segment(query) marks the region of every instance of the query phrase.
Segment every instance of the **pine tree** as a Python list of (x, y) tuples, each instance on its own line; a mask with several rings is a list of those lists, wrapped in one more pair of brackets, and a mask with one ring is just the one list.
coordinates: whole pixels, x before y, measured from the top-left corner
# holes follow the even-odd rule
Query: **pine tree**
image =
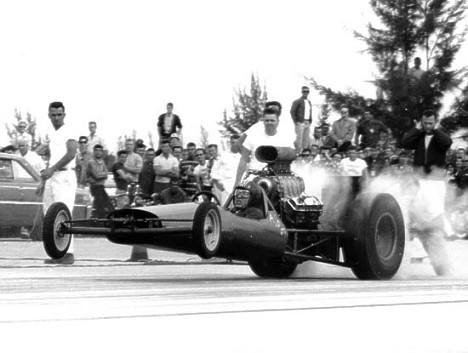
[[(328, 102), (335, 106), (341, 101), (354, 104), (362, 105), (362, 102), (389, 126), (398, 140), (413, 124), (413, 120), (419, 119), (423, 110), (428, 109), (440, 110), (445, 94), (461, 83), (466, 75), (465, 68), (457, 70), (450, 68), (465, 38), (466, 28), (459, 29), (458, 25), (463, 18), (467, 8), (464, 0), (371, 0), (370, 5), (380, 20), (379, 26), (368, 24), (367, 34), (355, 33), (356, 37), (365, 43), (379, 73), (379, 77), (374, 80), (379, 95), (378, 99), (366, 99), (355, 92), (341, 93), (322, 87), (322, 91), (329, 97)], [(410, 63), (421, 52), (425, 62), (424, 72), (420, 78), (415, 79), (410, 70)]]
[(224, 137), (234, 132), (240, 133), (246, 130), (258, 121), (262, 115), (263, 109), (267, 100), (267, 94), (265, 86), (262, 88), (260, 84), (259, 78), (252, 73), (251, 78), (250, 90), (247, 94), (246, 88), (240, 89), (242, 88), (235, 89), (233, 100), (233, 116), (229, 116), (225, 110), (224, 112), (222, 121), (218, 122), (222, 127), (221, 132)]

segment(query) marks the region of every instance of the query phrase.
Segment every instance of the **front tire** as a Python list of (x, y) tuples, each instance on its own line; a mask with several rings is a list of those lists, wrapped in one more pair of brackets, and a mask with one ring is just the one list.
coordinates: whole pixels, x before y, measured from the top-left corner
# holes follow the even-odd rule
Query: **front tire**
[(251, 269), (257, 276), (264, 278), (272, 278), (281, 279), (290, 277), (297, 267), (297, 263), (290, 262), (286, 262), (282, 259), (255, 259), (248, 262)]
[(383, 194), (378, 196), (371, 204), (371, 208), (365, 217), (359, 221), (360, 225), (358, 229), (357, 239), (353, 243), (349, 245), (346, 252), (352, 263), (352, 271), (359, 279), (368, 280), (380, 280), (391, 279), (397, 272), (401, 264), (403, 258), (405, 245), (405, 235), (403, 215), (396, 200), (390, 195)]
[(62, 258), (67, 252), (71, 243), (72, 235), (70, 234), (63, 234), (61, 231), (61, 226), (62, 222), (71, 220), (70, 212), (65, 204), (59, 202), (51, 205), (45, 214), (43, 225), (43, 242), (44, 248), (49, 257), (56, 259)]
[(220, 213), (217, 206), (213, 203), (209, 201), (206, 201), (201, 203), (196, 210), (193, 223), (193, 233), (196, 250), (198, 254), (201, 258), (208, 259), (216, 256), (222, 242), (222, 229)]

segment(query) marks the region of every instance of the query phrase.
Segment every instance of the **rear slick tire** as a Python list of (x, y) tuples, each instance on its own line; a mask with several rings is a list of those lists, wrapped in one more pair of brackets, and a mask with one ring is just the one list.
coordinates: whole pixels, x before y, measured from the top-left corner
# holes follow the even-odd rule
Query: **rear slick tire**
[(44, 248), (48, 256), (53, 259), (61, 259), (67, 252), (71, 243), (72, 235), (70, 234), (63, 234), (61, 231), (61, 226), (62, 222), (69, 221), (71, 220), (70, 212), (64, 203), (59, 202), (51, 205), (44, 216), (43, 227), (43, 242)]
[(357, 239), (348, 249), (348, 254), (351, 258), (353, 272), (357, 278), (365, 280), (382, 280), (391, 279), (397, 272), (401, 264), (403, 258), (405, 245), (405, 233), (403, 216), (397, 201), (391, 196), (386, 194), (382, 194), (377, 196), (372, 205), (367, 217), (360, 224), (360, 234), (357, 234)]

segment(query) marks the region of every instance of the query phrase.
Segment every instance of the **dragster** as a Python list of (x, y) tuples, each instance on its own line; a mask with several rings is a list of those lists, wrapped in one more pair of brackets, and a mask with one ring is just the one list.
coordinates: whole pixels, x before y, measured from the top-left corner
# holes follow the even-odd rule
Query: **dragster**
[[(275, 278), (288, 278), (299, 264), (308, 261), (315, 261), (350, 268), (358, 279), (391, 279), (400, 268), (405, 246), (405, 230), (402, 212), (395, 198), (388, 193), (357, 193), (350, 189), (337, 187), (323, 191), (328, 208), (319, 198), (305, 194), (305, 180), (291, 171), (291, 163), (296, 157), (294, 149), (270, 146), (261, 146), (256, 151), (256, 158), (267, 165), (263, 170), (249, 170), (244, 178), (261, 187), (261, 219), (251, 219), (234, 213), (234, 191), (222, 206), (211, 193), (204, 192), (204, 201), (200, 202), (197, 194), (192, 202), (166, 205), (154, 205), (126, 208), (113, 211), (104, 219), (92, 219), (72, 220), (68, 208), (62, 203), (53, 204), (44, 217), (43, 238), (45, 250), (51, 258), (58, 259), (65, 255), (70, 244), (72, 234), (102, 235), (114, 243), (195, 254), (205, 259), (215, 257), (247, 262), (254, 273), (260, 277)], [(350, 182), (350, 178), (341, 177), (340, 186)], [(327, 211), (337, 208), (341, 211), (335, 213)], [(322, 222), (326, 213), (328, 218), (326, 224)]]

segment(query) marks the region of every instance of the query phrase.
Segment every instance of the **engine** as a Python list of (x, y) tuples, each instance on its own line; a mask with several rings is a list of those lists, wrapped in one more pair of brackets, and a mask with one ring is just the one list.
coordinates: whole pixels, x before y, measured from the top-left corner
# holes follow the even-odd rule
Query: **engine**
[(256, 157), (260, 162), (267, 163), (267, 167), (260, 171), (248, 171), (253, 177), (253, 181), (263, 188), (268, 196), (273, 206), (280, 216), (284, 224), (289, 228), (297, 228), (316, 229), (323, 210), (323, 204), (317, 197), (309, 196), (304, 193), (305, 187), (304, 180), (292, 172), (290, 167), (292, 162), (296, 157), (295, 149), (282, 147), (266, 146), (260, 146), (256, 151)]

